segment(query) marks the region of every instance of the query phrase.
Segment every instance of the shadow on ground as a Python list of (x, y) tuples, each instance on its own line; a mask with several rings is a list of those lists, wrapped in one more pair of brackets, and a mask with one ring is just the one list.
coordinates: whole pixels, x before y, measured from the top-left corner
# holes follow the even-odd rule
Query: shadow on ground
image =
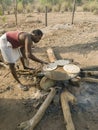
[[(61, 54), (66, 53), (64, 54), (69, 53), (73, 53), (73, 52), (84, 55), (84, 54), (88, 54), (92, 51), (97, 51), (98, 49), (98, 38), (96, 38), (95, 42), (80, 44), (76, 43), (73, 45), (68, 44), (70, 45), (68, 46), (61, 45), (63, 46), (59, 45), (61, 46), (53, 46), (55, 45), (54, 43), (52, 47), (57, 58), (57, 59), (61, 59), (60, 53), (63, 53)], [(47, 51), (45, 50), (47, 50), (49, 46), (45, 47), (43, 47), (39, 48), (41, 47), (37, 47), (32, 51), (35, 53), (42, 53)]]
[[(23, 102), (24, 102), (23, 100), (7, 99), (0, 99), (0, 130), (17, 130), (16, 128), (19, 123), (20, 125), (20, 123), (30, 119), (32, 116), (33, 118), (33, 116), (36, 111), (32, 109), (31, 110), (31, 106), (25, 106), (26, 104), (24, 106)], [(53, 104), (51, 107), (50, 105), (51, 109), (51, 110), (50, 109), (50, 108), (48, 109), (47, 110), (44, 116), (35, 129), (36, 130), (65, 130), (65, 124), (63, 119), (62, 112), (59, 108), (58, 110), (54, 108), (53, 109)], [(53, 110), (52, 111), (52, 112), (50, 111)], [(54, 110), (54, 114), (53, 112)], [(58, 111), (55, 111), (56, 110)]]

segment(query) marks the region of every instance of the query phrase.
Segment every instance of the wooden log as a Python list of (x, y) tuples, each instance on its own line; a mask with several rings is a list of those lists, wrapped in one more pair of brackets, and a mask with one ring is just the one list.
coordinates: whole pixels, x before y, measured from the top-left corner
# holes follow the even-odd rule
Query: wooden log
[(75, 86), (80, 87), (80, 79), (81, 79), (78, 75), (77, 77), (70, 79), (69, 82), (70, 84)]
[(98, 70), (98, 66), (88, 66), (86, 67), (85, 67), (80, 68), (84, 71), (93, 71), (96, 70), (94, 71)]
[(83, 78), (82, 77), (80, 81), (93, 82), (98, 83), (98, 79), (87, 77)]
[(98, 71), (83, 71), (84, 75), (87, 76), (85, 75), (90, 76), (98, 76)]
[(37, 112), (34, 117), (33, 116), (30, 120), (20, 123), (22, 124), (19, 124), (17, 128), (21, 130), (33, 130), (38, 123), (42, 118), (45, 113), (46, 110), (50, 104), (54, 97), (56, 93), (56, 89), (55, 88), (51, 88), (51, 90), (49, 94), (41, 106)]
[(76, 98), (69, 92), (67, 90), (61, 93), (61, 102), (63, 113), (66, 126), (66, 129), (69, 130), (75, 130), (75, 127), (73, 123), (70, 111), (69, 103), (70, 101), (73, 105), (76, 101)]
[(9, 69), (9, 66), (5, 64), (2, 62), (0, 62), (0, 65), (8, 69)]
[(29, 71), (25, 70), (23, 71), (17, 70), (19, 71), (16, 71), (18, 75), (33, 75), (33, 71)]
[(10, 72), (9, 70), (6, 74), (5, 72), (5, 76), (4, 74), (3, 76), (0, 80), (0, 82), (4, 81), (4, 78), (8, 76), (10, 73)]
[(52, 49), (53, 48), (48, 48), (47, 50), (47, 54), (50, 62), (54, 62), (56, 59), (56, 58)]

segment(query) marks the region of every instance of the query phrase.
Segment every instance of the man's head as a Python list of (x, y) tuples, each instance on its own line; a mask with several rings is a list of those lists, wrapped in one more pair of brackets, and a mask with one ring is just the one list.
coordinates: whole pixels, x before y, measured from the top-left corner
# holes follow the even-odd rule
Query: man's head
[(33, 36), (33, 41), (36, 43), (40, 41), (43, 35), (43, 32), (39, 29), (38, 29), (31, 31), (31, 32)]

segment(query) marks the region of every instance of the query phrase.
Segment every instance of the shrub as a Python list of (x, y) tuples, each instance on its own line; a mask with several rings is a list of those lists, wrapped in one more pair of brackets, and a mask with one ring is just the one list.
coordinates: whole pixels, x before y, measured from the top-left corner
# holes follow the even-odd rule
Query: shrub
[(93, 13), (94, 15), (98, 15), (98, 10), (94, 10)]
[(83, 10), (85, 11), (89, 11), (94, 12), (98, 10), (98, 2), (94, 1), (90, 1), (92, 2), (89, 2), (85, 4), (84, 3)]
[(58, 5), (54, 5), (52, 8), (52, 11), (55, 12), (59, 12), (60, 10), (60, 4), (56, 4)]
[(35, 8), (36, 7), (32, 6), (32, 4), (28, 3), (28, 6), (27, 4), (26, 9), (27, 13), (28, 13), (32, 12)]
[[(45, 5), (40, 5), (42, 6), (38, 6), (37, 9), (38, 12), (45, 12)], [(52, 6), (49, 4), (47, 4), (47, 12), (51, 12), (52, 10)]]
[(45, 6), (40, 5), (42, 6), (37, 6), (36, 8), (37, 12), (45, 12)]
[(70, 2), (64, 1), (66, 2), (64, 2), (61, 4), (61, 8), (60, 10), (61, 12), (64, 11), (62, 12), (67, 11), (72, 11), (72, 3)]
[(22, 2), (19, 2), (17, 6), (17, 11), (20, 13), (24, 12), (23, 11), (23, 6)]
[(6, 16), (2, 17), (2, 20), (5, 24), (6, 20), (6, 17), (4, 17)]
[(0, 15), (3, 15), (3, 13), (1, 5), (0, 6)]
[(52, 11), (52, 5), (51, 4), (47, 4), (47, 11), (50, 12)]

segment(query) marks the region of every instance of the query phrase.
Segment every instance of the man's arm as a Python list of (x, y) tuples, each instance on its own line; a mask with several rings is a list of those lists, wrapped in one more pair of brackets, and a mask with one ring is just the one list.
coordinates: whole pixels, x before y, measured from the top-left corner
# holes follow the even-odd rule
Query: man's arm
[[(24, 47), (20, 48), (20, 50), (22, 54), (22, 57), (20, 58), (20, 60), (22, 64), (24, 69), (30, 69), (30, 70), (34, 70), (34, 68), (31, 68), (29, 67), (29, 62), (28, 59), (26, 58), (25, 51)], [(28, 62), (28, 63), (27, 62)], [(26, 64), (27, 63), (27, 64)]]
[(20, 47), (21, 54), (22, 52), (22, 57), (20, 59), (24, 69), (28, 67), (25, 65), (25, 59), (27, 59), (25, 53), (25, 48), (23, 46), (21, 49)]
[(47, 64), (47, 62), (41, 60), (36, 57), (32, 54), (31, 50), (32, 46), (31, 48), (32, 42), (32, 41), (30, 37), (28, 36), (25, 40), (25, 53), (26, 57), (31, 59), (32, 60), (43, 64)]
[(32, 54), (29, 54), (29, 58), (33, 60), (34, 61), (44, 64), (47, 64), (47, 62), (41, 60), (36, 57)]

